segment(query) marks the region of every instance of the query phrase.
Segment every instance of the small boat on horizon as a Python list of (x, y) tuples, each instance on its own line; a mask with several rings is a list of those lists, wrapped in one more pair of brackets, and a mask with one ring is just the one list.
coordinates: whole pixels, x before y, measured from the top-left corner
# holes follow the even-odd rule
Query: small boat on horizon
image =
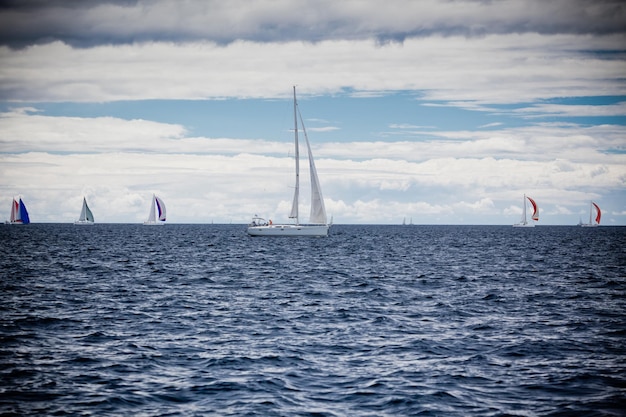
[[(164, 203), (162, 199), (153, 194), (151, 202), (150, 213), (147, 221), (142, 224), (146, 225), (163, 225), (166, 220), (166, 208)], [(156, 216), (158, 211), (158, 217)]]
[[(591, 200), (590, 205), (589, 223), (582, 223), (582, 221), (578, 224), (582, 227), (595, 227), (599, 226), (601, 218), (601, 212), (600, 208), (597, 204), (592, 201)], [(594, 209), (595, 209), (596, 214), (595, 218), (593, 217)]]
[(536, 203), (533, 199), (529, 197), (524, 194), (523, 201), (523, 208), (522, 217), (520, 223), (514, 224), (513, 227), (535, 227), (535, 224), (527, 220), (527, 199), (533, 208), (533, 212), (530, 218), (534, 221), (538, 221), (539, 219), (538, 207)]
[[(289, 218), (295, 219), (295, 224), (275, 224), (270, 220), (268, 221), (255, 215), (247, 229), (247, 233), (251, 236), (287, 236), (294, 237), (299, 236), (322, 237), (327, 237), (330, 226), (328, 223), (321, 189), (308, 137), (298, 106), (296, 95), (296, 88), (294, 85), (293, 90), (294, 122), (295, 164), (295, 182), (294, 193), (291, 211)], [(307, 148), (310, 172), (311, 194), (311, 207), (309, 224), (300, 224), (299, 219), (299, 163), (298, 116), (302, 126)]]
[(11, 211), (9, 220), (4, 223), (8, 224), (16, 224), (14, 225), (29, 224), (30, 222), (29, 215), (25, 205), (20, 197), (18, 202), (14, 197), (12, 202)]
[(74, 224), (77, 225), (93, 225), (94, 223), (94, 217), (90, 209), (87, 204), (85, 196), (83, 199), (83, 203), (81, 211), (79, 218)]

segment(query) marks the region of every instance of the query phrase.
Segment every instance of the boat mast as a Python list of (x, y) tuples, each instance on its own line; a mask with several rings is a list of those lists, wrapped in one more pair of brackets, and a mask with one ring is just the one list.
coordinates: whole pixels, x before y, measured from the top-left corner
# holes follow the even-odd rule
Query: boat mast
[(523, 202), (523, 219), (522, 223), (525, 224), (527, 224), (526, 211), (526, 196), (524, 193)]
[(294, 131), (295, 153), (295, 171), (296, 177), (294, 195), (291, 213), (289, 217), (296, 219), (296, 224), (299, 224), (298, 202), (299, 196), (299, 152), (298, 133), (297, 110), (296, 90), (296, 86), (293, 86), (294, 110)]
[(592, 217), (593, 209), (593, 203), (594, 202), (590, 201), (590, 210), (589, 221), (589, 225), (592, 225), (593, 223)]

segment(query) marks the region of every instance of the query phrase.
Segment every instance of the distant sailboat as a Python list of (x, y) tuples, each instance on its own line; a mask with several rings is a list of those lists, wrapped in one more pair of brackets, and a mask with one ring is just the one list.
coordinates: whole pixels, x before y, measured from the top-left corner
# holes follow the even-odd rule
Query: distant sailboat
[(94, 217), (86, 202), (86, 198), (84, 196), (83, 201), (83, 203), (82, 208), (79, 219), (74, 223), (77, 225), (93, 225), (94, 223)]
[(25, 205), (20, 197), (18, 202), (13, 198), (11, 209), (10, 218), (7, 222), (9, 224), (29, 224), (30, 222), (29, 215)]
[(538, 207), (536, 203), (533, 199), (529, 197), (524, 194), (523, 203), (523, 210), (522, 217), (520, 223), (514, 224), (513, 227), (535, 227), (534, 223), (528, 222), (527, 217), (527, 205), (526, 200), (528, 200), (533, 208), (533, 212), (530, 218), (534, 221), (539, 221)]
[[(330, 225), (328, 224), (321, 189), (308, 138), (298, 107), (296, 96), (296, 89), (294, 85), (293, 90), (294, 114), (295, 170), (295, 178), (296, 180), (291, 213), (289, 217), (295, 219), (295, 224), (273, 224), (271, 220), (267, 221), (255, 215), (247, 229), (247, 233), (252, 236), (300, 236), (323, 237), (327, 236)], [(299, 161), (298, 124), (298, 116), (299, 116), (307, 147), (310, 171), (311, 193), (311, 207), (309, 224), (299, 224)]]
[[(600, 208), (597, 204), (592, 201), (590, 203), (590, 210), (589, 223), (581, 223), (580, 225), (583, 227), (595, 227), (599, 225), (600, 224), (601, 216), (601, 212)], [(593, 218), (593, 213), (595, 208), (596, 214), (595, 218)]]
[[(144, 222), (144, 225), (162, 225), (166, 220), (166, 210), (165, 205), (160, 198), (153, 194), (151, 202), (150, 212), (148, 220)], [(158, 217), (156, 216), (158, 211)]]

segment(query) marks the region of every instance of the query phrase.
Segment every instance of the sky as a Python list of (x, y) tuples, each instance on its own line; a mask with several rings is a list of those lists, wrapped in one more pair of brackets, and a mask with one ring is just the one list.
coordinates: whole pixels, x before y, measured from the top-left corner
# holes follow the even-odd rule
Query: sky
[[(85, 196), (98, 223), (138, 223), (147, 219), (153, 192), (166, 203), (169, 223), (247, 223), (255, 213), (276, 222), (287, 222), (294, 187), (293, 86), (311, 145), (328, 215), (337, 224), (512, 224), (520, 221), (524, 193), (536, 200), (540, 210), (538, 225), (570, 225), (589, 220), (590, 200), (602, 207), (602, 225), (626, 225), (626, 4), (620, 0), (422, 0), (315, 0), (183, 0), (174, 2), (166, 0), (7, 0), (0, 2), (0, 210), (8, 220), (12, 198), (22, 197), (34, 222), (75, 222)], [(308, 179), (304, 168), (301, 177), (301, 222), (308, 220)]]

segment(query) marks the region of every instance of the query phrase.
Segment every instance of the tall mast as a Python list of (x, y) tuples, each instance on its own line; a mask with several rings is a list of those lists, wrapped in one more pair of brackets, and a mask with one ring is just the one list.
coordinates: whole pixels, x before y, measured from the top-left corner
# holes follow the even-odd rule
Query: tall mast
[(294, 195), (291, 213), (289, 217), (296, 219), (296, 224), (299, 224), (298, 202), (299, 196), (299, 153), (298, 132), (297, 111), (296, 88), (297, 87), (293, 86), (294, 110), (294, 131), (295, 153), (295, 171), (296, 177)]

